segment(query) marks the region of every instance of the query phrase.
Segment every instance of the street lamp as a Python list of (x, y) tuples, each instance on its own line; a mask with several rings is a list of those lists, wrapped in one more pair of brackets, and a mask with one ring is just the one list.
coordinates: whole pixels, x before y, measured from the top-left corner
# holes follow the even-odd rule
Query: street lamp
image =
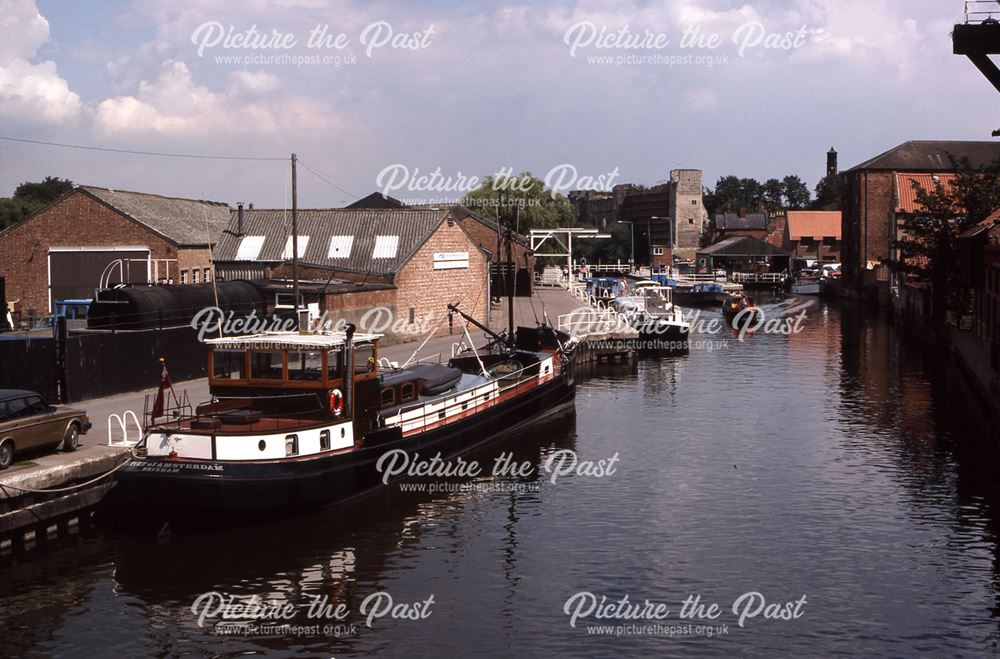
[(634, 262), (635, 264), (634, 255), (634, 221), (619, 220), (615, 223), (622, 224), (626, 224), (630, 225), (630, 271), (635, 269)]

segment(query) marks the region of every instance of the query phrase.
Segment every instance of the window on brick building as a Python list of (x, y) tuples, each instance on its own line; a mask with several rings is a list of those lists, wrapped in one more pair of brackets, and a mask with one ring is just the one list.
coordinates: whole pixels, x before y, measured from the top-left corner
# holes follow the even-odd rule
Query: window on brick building
[(186, 270), (181, 270), (180, 273), (180, 284), (184, 284), (188, 283), (188, 271)]
[(199, 283), (200, 279), (200, 271), (196, 268), (192, 270), (192, 283), (196, 284)]
[(211, 281), (211, 269), (206, 267), (203, 271), (203, 280), (206, 284), (207, 283)]
[(694, 218), (688, 218), (689, 224), (694, 224)]
[(694, 206), (698, 204), (697, 200), (691, 200), (691, 205)]
[(415, 322), (415, 308), (410, 306), (409, 311), (409, 323), (411, 324)]
[(653, 255), (656, 256), (663, 256), (664, 254), (664, 249), (661, 247), (654, 247), (652, 251)]

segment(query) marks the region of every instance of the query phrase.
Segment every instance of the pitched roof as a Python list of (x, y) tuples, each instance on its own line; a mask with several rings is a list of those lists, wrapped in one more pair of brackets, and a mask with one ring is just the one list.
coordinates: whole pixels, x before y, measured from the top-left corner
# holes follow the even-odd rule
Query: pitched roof
[(1000, 142), (980, 141), (951, 141), (917, 140), (905, 142), (856, 166), (847, 171), (868, 170), (929, 171), (953, 171), (954, 167), (951, 162), (951, 157), (959, 160), (966, 157), (975, 168), (987, 165), (1000, 158)]
[(714, 256), (787, 256), (787, 253), (780, 250), (763, 240), (748, 236), (733, 236), (722, 240), (710, 246), (701, 249), (696, 253)]
[(715, 226), (717, 230), (767, 230), (768, 219), (765, 213), (749, 213), (743, 216), (733, 213), (720, 213), (715, 215)]
[[(297, 211), (299, 263), (355, 273), (392, 274), (398, 272), (450, 213), (450, 209), (314, 209)], [(252, 209), (243, 211), (243, 232), (239, 232), (239, 215), (232, 211), (230, 225), (223, 233), (214, 253), (215, 262), (259, 262), (278, 263), (291, 258), (291, 212), (283, 210)]]
[(895, 175), (896, 211), (913, 214), (925, 210), (917, 201), (917, 191), (913, 184), (917, 184), (923, 191), (933, 192), (939, 181), (947, 190), (952, 184), (957, 175), (950, 173), (933, 174), (906, 173)]
[(995, 227), (1000, 224), (1000, 208), (986, 218), (968, 229), (959, 236), (960, 239), (968, 239), (977, 237), (984, 232), (990, 231)]
[(229, 222), (231, 209), (226, 203), (170, 197), (153, 194), (116, 190), (91, 186), (79, 186), (78, 188), (180, 246), (203, 245), (215, 243)]
[(407, 206), (404, 202), (376, 191), (346, 206), (349, 209), (374, 209), (403, 208)]
[(820, 239), (825, 237), (839, 240), (841, 236), (841, 211), (787, 211), (787, 225), (790, 240), (799, 240), (803, 237)]

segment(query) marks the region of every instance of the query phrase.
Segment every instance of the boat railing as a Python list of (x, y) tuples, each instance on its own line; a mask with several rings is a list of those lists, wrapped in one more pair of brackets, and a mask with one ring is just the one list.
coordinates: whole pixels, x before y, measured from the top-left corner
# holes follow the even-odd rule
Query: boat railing
[[(216, 397), (193, 408), (187, 403), (186, 408), (191, 411), (186, 414), (178, 414), (162, 422), (146, 424), (150, 427), (179, 431), (208, 432), (217, 430), (224, 425), (244, 428), (248, 431), (289, 430), (316, 423), (322, 415), (327, 414), (316, 392), (267, 396)], [(258, 401), (297, 398), (313, 397), (316, 401), (316, 407), (302, 411), (267, 414), (253, 408), (253, 404)], [(242, 417), (236, 415), (241, 411), (252, 413)], [(204, 410), (207, 405), (215, 405), (216, 409)], [(205, 427), (197, 427), (202, 423)]]
[[(498, 377), (494, 380), (466, 390), (447, 392), (435, 398), (405, 407), (401, 407), (389, 418), (398, 418), (398, 425), (408, 431), (425, 429), (429, 426), (450, 422), (458, 414), (472, 410), (481, 405), (494, 403), (504, 395), (512, 392), (516, 396), (527, 388), (534, 387), (541, 376), (539, 362)], [(419, 417), (403, 418), (407, 414), (422, 409), (423, 413)], [(540, 371), (524, 377), (526, 373), (533, 369)], [(546, 377), (550, 377), (558, 374), (553, 372)]]

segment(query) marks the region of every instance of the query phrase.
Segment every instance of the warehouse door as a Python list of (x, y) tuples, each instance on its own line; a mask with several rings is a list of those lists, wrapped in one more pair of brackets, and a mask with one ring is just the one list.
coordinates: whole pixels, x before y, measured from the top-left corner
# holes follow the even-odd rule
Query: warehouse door
[(113, 247), (58, 247), (49, 249), (49, 306), (50, 312), (55, 301), (91, 299), (101, 285), (113, 286), (120, 283), (145, 284), (149, 282), (149, 248), (139, 246)]

